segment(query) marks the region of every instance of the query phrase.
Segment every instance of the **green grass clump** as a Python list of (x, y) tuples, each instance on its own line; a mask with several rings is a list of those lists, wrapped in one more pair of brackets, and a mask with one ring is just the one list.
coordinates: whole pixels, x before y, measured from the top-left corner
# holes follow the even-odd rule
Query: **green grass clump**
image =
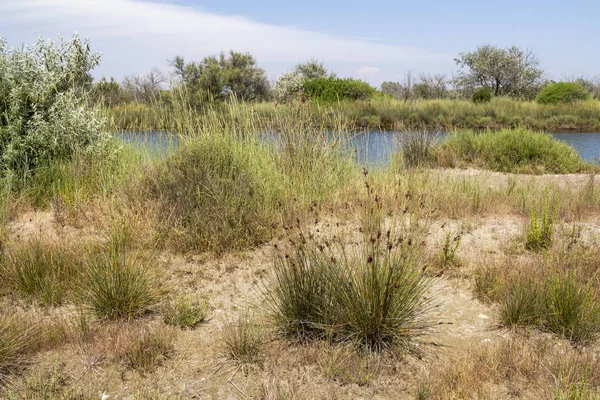
[(275, 261), (275, 278), (273, 284), (265, 293), (265, 301), (273, 321), (281, 333), (286, 337), (298, 340), (328, 339), (340, 342), (352, 342), (365, 349), (379, 351), (393, 347), (410, 349), (411, 339), (420, 333), (423, 326), (422, 315), (428, 304), (423, 297), (428, 285), (428, 281), (420, 264), (419, 251), (413, 229), (417, 225), (418, 213), (413, 214), (412, 227), (405, 225), (401, 232), (394, 233), (392, 227), (385, 228), (382, 221), (380, 199), (375, 195), (375, 202), (365, 206), (368, 211), (363, 221), (363, 240), (351, 250), (347, 249), (339, 242), (326, 240), (322, 243), (300, 232), (291, 252), (278, 251)]
[(222, 328), (220, 340), (224, 351), (227, 357), (241, 364), (255, 363), (259, 362), (264, 343), (263, 336), (261, 328), (252, 322), (248, 314), (245, 312), (238, 316), (236, 320), (226, 323)]
[(535, 326), (543, 330), (549, 331), (567, 339), (578, 345), (587, 345), (595, 342), (600, 336), (600, 304), (593, 284), (589, 282), (584, 283), (571, 272), (561, 274), (556, 273), (540, 279), (524, 276), (517, 276), (508, 280), (504, 289), (505, 299), (500, 305), (500, 318), (505, 326)]
[(548, 281), (548, 301), (544, 325), (548, 330), (579, 344), (583, 345), (595, 342), (600, 336), (600, 302), (594, 291), (593, 286), (589, 283), (583, 284), (576, 279), (573, 274), (569, 274), (565, 277), (557, 277)]
[(121, 360), (125, 363), (127, 367), (135, 370), (141, 373), (150, 373), (163, 364), (174, 352), (173, 339), (173, 332), (158, 327), (142, 329), (129, 346), (120, 356)]
[(252, 139), (214, 133), (189, 139), (181, 148), (148, 174), (146, 185), (150, 198), (158, 201), (158, 225), (164, 241), (181, 251), (198, 250), (203, 251), (210, 250), (218, 252), (226, 250), (242, 249), (256, 245), (268, 239), (273, 225), (277, 220), (274, 211), (275, 197), (270, 190), (276, 190), (275, 171), (266, 147)]
[(153, 267), (151, 262), (118, 241), (114, 241), (103, 253), (91, 257), (87, 264), (86, 272), (81, 289), (84, 302), (97, 317), (105, 319), (131, 319), (148, 312), (159, 300), (162, 293), (158, 285)]
[(428, 167), (434, 160), (434, 154), (435, 136), (426, 132), (407, 132), (401, 134), (400, 140), (401, 154), (405, 167), (409, 168), (420, 167)]
[(71, 295), (71, 289), (81, 275), (81, 262), (76, 259), (75, 255), (64, 246), (46, 243), (39, 237), (16, 245), (5, 251), (5, 256), (0, 264), (1, 286), (9, 292), (15, 292), (24, 297), (36, 300), (41, 306), (56, 306), (61, 304)]
[(163, 310), (163, 319), (165, 324), (177, 326), (181, 328), (194, 328), (205, 320), (208, 309), (208, 303), (204, 300), (197, 299), (190, 296), (184, 296), (168, 302), (168, 303)]
[(586, 165), (575, 150), (566, 144), (553, 139), (550, 135), (519, 128), (517, 129), (508, 129), (495, 132), (476, 133), (471, 131), (460, 131), (450, 134), (440, 144), (437, 149), (437, 159), (439, 164), (445, 167), (472, 166), (503, 172), (518, 173), (571, 173), (579, 172), (585, 169)]
[(525, 235), (525, 246), (527, 250), (534, 251), (538, 251), (550, 248), (552, 241), (554, 230), (554, 225), (555, 211), (552, 207), (547, 199), (545, 199), (540, 216), (537, 210), (533, 208), (531, 213), (529, 225)]
[(580, 84), (575, 82), (558, 82), (546, 86), (539, 94), (536, 99), (537, 102), (541, 104), (551, 104), (572, 103), (578, 101), (589, 100), (591, 96), (589, 92)]
[(23, 316), (18, 315), (14, 315), (9, 316), (3, 313), (0, 317), (0, 383), (3, 383), (7, 377), (23, 368), (26, 364), (26, 354), (36, 347), (39, 337), (39, 330), (25, 320)]

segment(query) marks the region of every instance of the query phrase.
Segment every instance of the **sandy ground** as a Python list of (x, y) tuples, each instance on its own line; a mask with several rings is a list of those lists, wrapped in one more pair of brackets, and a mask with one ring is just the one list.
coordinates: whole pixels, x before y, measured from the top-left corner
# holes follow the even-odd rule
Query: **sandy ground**
[[(71, 378), (71, 385), (81, 387), (91, 386), (90, 390), (107, 399), (160, 398), (230, 399), (249, 398), (364, 399), (414, 398), (414, 376), (429, 365), (449, 360), (479, 345), (496, 342), (508, 334), (499, 328), (495, 308), (475, 299), (472, 294), (470, 280), (464, 279), (472, 265), (469, 260), (484, 260), (501, 256), (513, 238), (521, 233), (525, 222), (521, 217), (504, 216), (463, 220), (438, 220), (431, 223), (428, 244), (431, 249), (439, 248), (447, 232), (463, 232), (457, 256), (463, 262), (456, 269), (435, 278), (428, 295), (435, 305), (427, 315), (432, 324), (420, 341), (425, 353), (424, 359), (409, 358), (402, 360), (382, 361), (382, 370), (388, 371), (366, 386), (338, 381), (323, 376), (319, 366), (322, 361), (323, 349), (318, 346), (289, 345), (276, 341), (266, 343), (264, 361), (256, 365), (241, 367), (225, 359), (219, 344), (219, 337), (222, 325), (242, 311), (260, 309), (260, 289), (267, 284), (272, 264), (272, 244), (241, 254), (229, 254), (218, 258), (202, 255), (183, 256), (164, 253), (159, 256), (163, 265), (162, 280), (168, 290), (174, 293), (189, 293), (208, 298), (210, 306), (208, 321), (193, 330), (172, 330), (175, 341), (175, 355), (154, 373), (144, 375), (107, 362), (101, 362), (93, 345), (69, 345), (39, 354), (36, 358), (38, 368), (61, 365)], [(101, 235), (89, 228), (75, 228), (57, 223), (53, 212), (29, 212), (11, 223), (8, 232), (13, 239), (38, 236), (76, 240), (84, 237), (101, 239)], [(581, 187), (589, 181), (588, 175), (547, 175), (535, 177), (519, 176), (469, 170), (442, 170), (434, 173), (456, 176), (479, 177), (491, 187), (506, 186), (510, 179), (543, 181), (565, 187)], [(586, 240), (595, 240), (600, 232), (598, 224), (594, 221), (583, 223), (582, 230)], [(511, 398), (506, 388), (498, 388), (497, 398)], [(161, 321), (157, 316), (144, 322)], [(117, 335), (108, 342), (118, 340)]]

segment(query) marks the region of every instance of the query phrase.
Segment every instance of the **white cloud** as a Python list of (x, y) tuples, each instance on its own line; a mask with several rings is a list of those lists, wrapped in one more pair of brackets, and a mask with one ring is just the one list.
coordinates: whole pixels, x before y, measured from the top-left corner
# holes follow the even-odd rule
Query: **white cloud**
[[(207, 12), (200, 9), (167, 3), (133, 0), (2, 0), (0, 7), (0, 25), (10, 41), (16, 36), (21, 41), (29, 41), (32, 35), (54, 36), (58, 33), (68, 36), (75, 30), (92, 39), (92, 45), (104, 53), (103, 63), (108, 63), (109, 67), (126, 73), (148, 68), (153, 65), (165, 66), (167, 59), (180, 55), (195, 59), (231, 49), (252, 52), (260, 62), (281, 63), (293, 63), (314, 57), (329, 63), (391, 63), (409, 66), (446, 63), (451, 57), (409, 46), (378, 44), (364, 40), (343, 37), (290, 27), (272, 25), (256, 22), (240, 16), (225, 16)], [(362, 73), (373, 74), (375, 69), (370, 67)]]
[(376, 67), (375, 67), (366, 66), (362, 67), (357, 70), (357, 74), (361, 76), (373, 77), (379, 74), (380, 72), (380, 68)]

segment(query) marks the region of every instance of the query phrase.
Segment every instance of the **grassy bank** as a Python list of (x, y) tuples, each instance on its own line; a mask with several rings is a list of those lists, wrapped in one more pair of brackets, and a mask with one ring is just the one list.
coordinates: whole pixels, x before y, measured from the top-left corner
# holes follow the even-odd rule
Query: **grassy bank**
[[(310, 117), (317, 123), (333, 127), (337, 124), (340, 116), (354, 128), (370, 129), (403, 130), (423, 129), (428, 130), (481, 129), (496, 129), (520, 127), (551, 132), (595, 132), (600, 131), (600, 101), (590, 101), (558, 105), (543, 105), (533, 102), (527, 102), (495, 97), (490, 103), (476, 103), (460, 100), (426, 100), (404, 102), (386, 98), (377, 98), (367, 101), (345, 102), (326, 105), (310, 104)], [(107, 111), (114, 130), (181, 129), (181, 119), (179, 115), (182, 107), (175, 102), (170, 104), (157, 104), (151, 105), (132, 103), (113, 107)], [(293, 116), (297, 107), (280, 104), (264, 103), (256, 104), (237, 104), (238, 113), (254, 113), (261, 116), (261, 120), (274, 121), (282, 115)], [(223, 105), (211, 107), (224, 115), (233, 117), (230, 106)], [(192, 112), (201, 120), (205, 111)]]
[[(568, 147), (543, 134), (521, 129), (479, 134), (461, 130), (431, 149), (418, 138), (384, 169), (363, 171), (346, 148), (353, 121), (343, 109), (318, 110), (311, 104), (276, 110), (269, 104), (253, 106), (237, 105), (197, 112), (159, 109), (160, 126), (177, 128), (180, 145), (161, 157), (115, 140), (109, 148), (114, 157), (77, 153), (70, 159), (42, 166), (22, 188), (4, 188), (2, 246), (0, 250), (0, 308), (7, 317), (0, 319), (0, 398), (98, 398), (98, 393), (117, 398), (194, 398), (209, 393), (220, 398), (352, 398), (393, 397), (402, 392), (406, 398), (503, 398), (506, 393), (542, 398), (573, 398), (573, 392), (592, 397), (600, 388), (595, 350), (600, 333), (597, 251), (593, 247), (597, 226), (584, 235), (578, 228), (600, 212), (600, 193), (593, 171)], [(278, 140), (264, 140), (264, 131), (278, 131)], [(527, 174), (583, 172), (590, 174), (548, 176)], [(452, 346), (453, 352), (438, 351), (439, 346)], [(454, 167), (478, 167), (465, 172)]]

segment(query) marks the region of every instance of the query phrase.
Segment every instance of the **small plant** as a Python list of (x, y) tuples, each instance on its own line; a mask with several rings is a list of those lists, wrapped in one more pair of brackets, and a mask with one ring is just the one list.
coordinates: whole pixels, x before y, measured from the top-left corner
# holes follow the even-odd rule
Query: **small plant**
[(434, 159), (433, 155), (434, 147), (436, 140), (436, 135), (426, 132), (407, 132), (400, 135), (400, 143), (404, 165), (408, 168), (421, 167), (428, 166)]
[(498, 268), (481, 268), (476, 269), (474, 275), (474, 291), (476, 298), (483, 302), (498, 301), (502, 287), (501, 275)]
[(532, 209), (530, 218), (529, 227), (525, 236), (525, 246), (527, 250), (534, 251), (538, 251), (548, 249), (552, 244), (552, 239), (554, 231), (554, 222), (556, 211), (550, 204), (550, 203), (546, 195), (546, 198), (542, 205), (541, 216), (535, 208)]
[(183, 328), (194, 328), (205, 320), (208, 309), (208, 303), (204, 300), (198, 299), (191, 296), (184, 296), (168, 302), (163, 311), (163, 319), (166, 325), (174, 325)]
[(558, 276), (548, 281), (548, 300), (546, 316), (544, 326), (549, 330), (575, 343), (583, 345), (595, 342), (600, 335), (600, 304), (591, 283), (583, 284), (577, 281), (572, 272), (565, 276)]
[(43, 306), (53, 306), (60, 305), (66, 299), (77, 276), (81, 273), (80, 268), (73, 256), (62, 246), (44, 243), (40, 237), (33, 240), (17, 245), (12, 249), (8, 251), (5, 260), (0, 265), (1, 280), (4, 286), (19, 293), (24, 296), (35, 299)]
[(574, 82), (558, 82), (546, 86), (539, 94), (536, 101), (541, 104), (550, 104), (571, 103), (577, 101), (582, 101), (587, 100), (591, 97), (589, 93), (581, 84)]
[(173, 339), (174, 333), (163, 328), (156, 327), (142, 329), (133, 342), (130, 347), (125, 350), (121, 357), (128, 367), (142, 373), (152, 372), (171, 356), (174, 350), (173, 343)]
[(504, 325), (509, 327), (538, 325), (542, 320), (544, 313), (544, 298), (545, 293), (541, 287), (540, 283), (529, 277), (523, 276), (514, 277), (509, 281), (505, 290), (505, 297), (500, 308), (500, 319)]
[(475, 103), (486, 103), (491, 101), (492, 97), (492, 92), (491, 88), (487, 87), (482, 87), (475, 90), (472, 97), (472, 101)]
[(261, 328), (252, 322), (248, 314), (245, 312), (239, 315), (235, 321), (230, 321), (223, 326), (221, 334), (221, 340), (222, 346), (227, 357), (241, 364), (249, 364), (259, 362), (263, 346), (263, 336)]
[(158, 301), (162, 293), (159, 288), (150, 263), (139, 254), (123, 248), (117, 247), (102, 254), (91, 258), (88, 263), (84, 285), (81, 289), (84, 301), (98, 318), (113, 319), (130, 319), (141, 315), (149, 311)]
[(456, 255), (456, 253), (460, 245), (462, 238), (462, 232), (453, 233), (449, 232), (445, 235), (443, 246), (442, 244), (442, 250), (438, 257), (438, 261), (441, 272), (442, 273), (448, 268), (455, 265), (459, 265), (459, 261)]

